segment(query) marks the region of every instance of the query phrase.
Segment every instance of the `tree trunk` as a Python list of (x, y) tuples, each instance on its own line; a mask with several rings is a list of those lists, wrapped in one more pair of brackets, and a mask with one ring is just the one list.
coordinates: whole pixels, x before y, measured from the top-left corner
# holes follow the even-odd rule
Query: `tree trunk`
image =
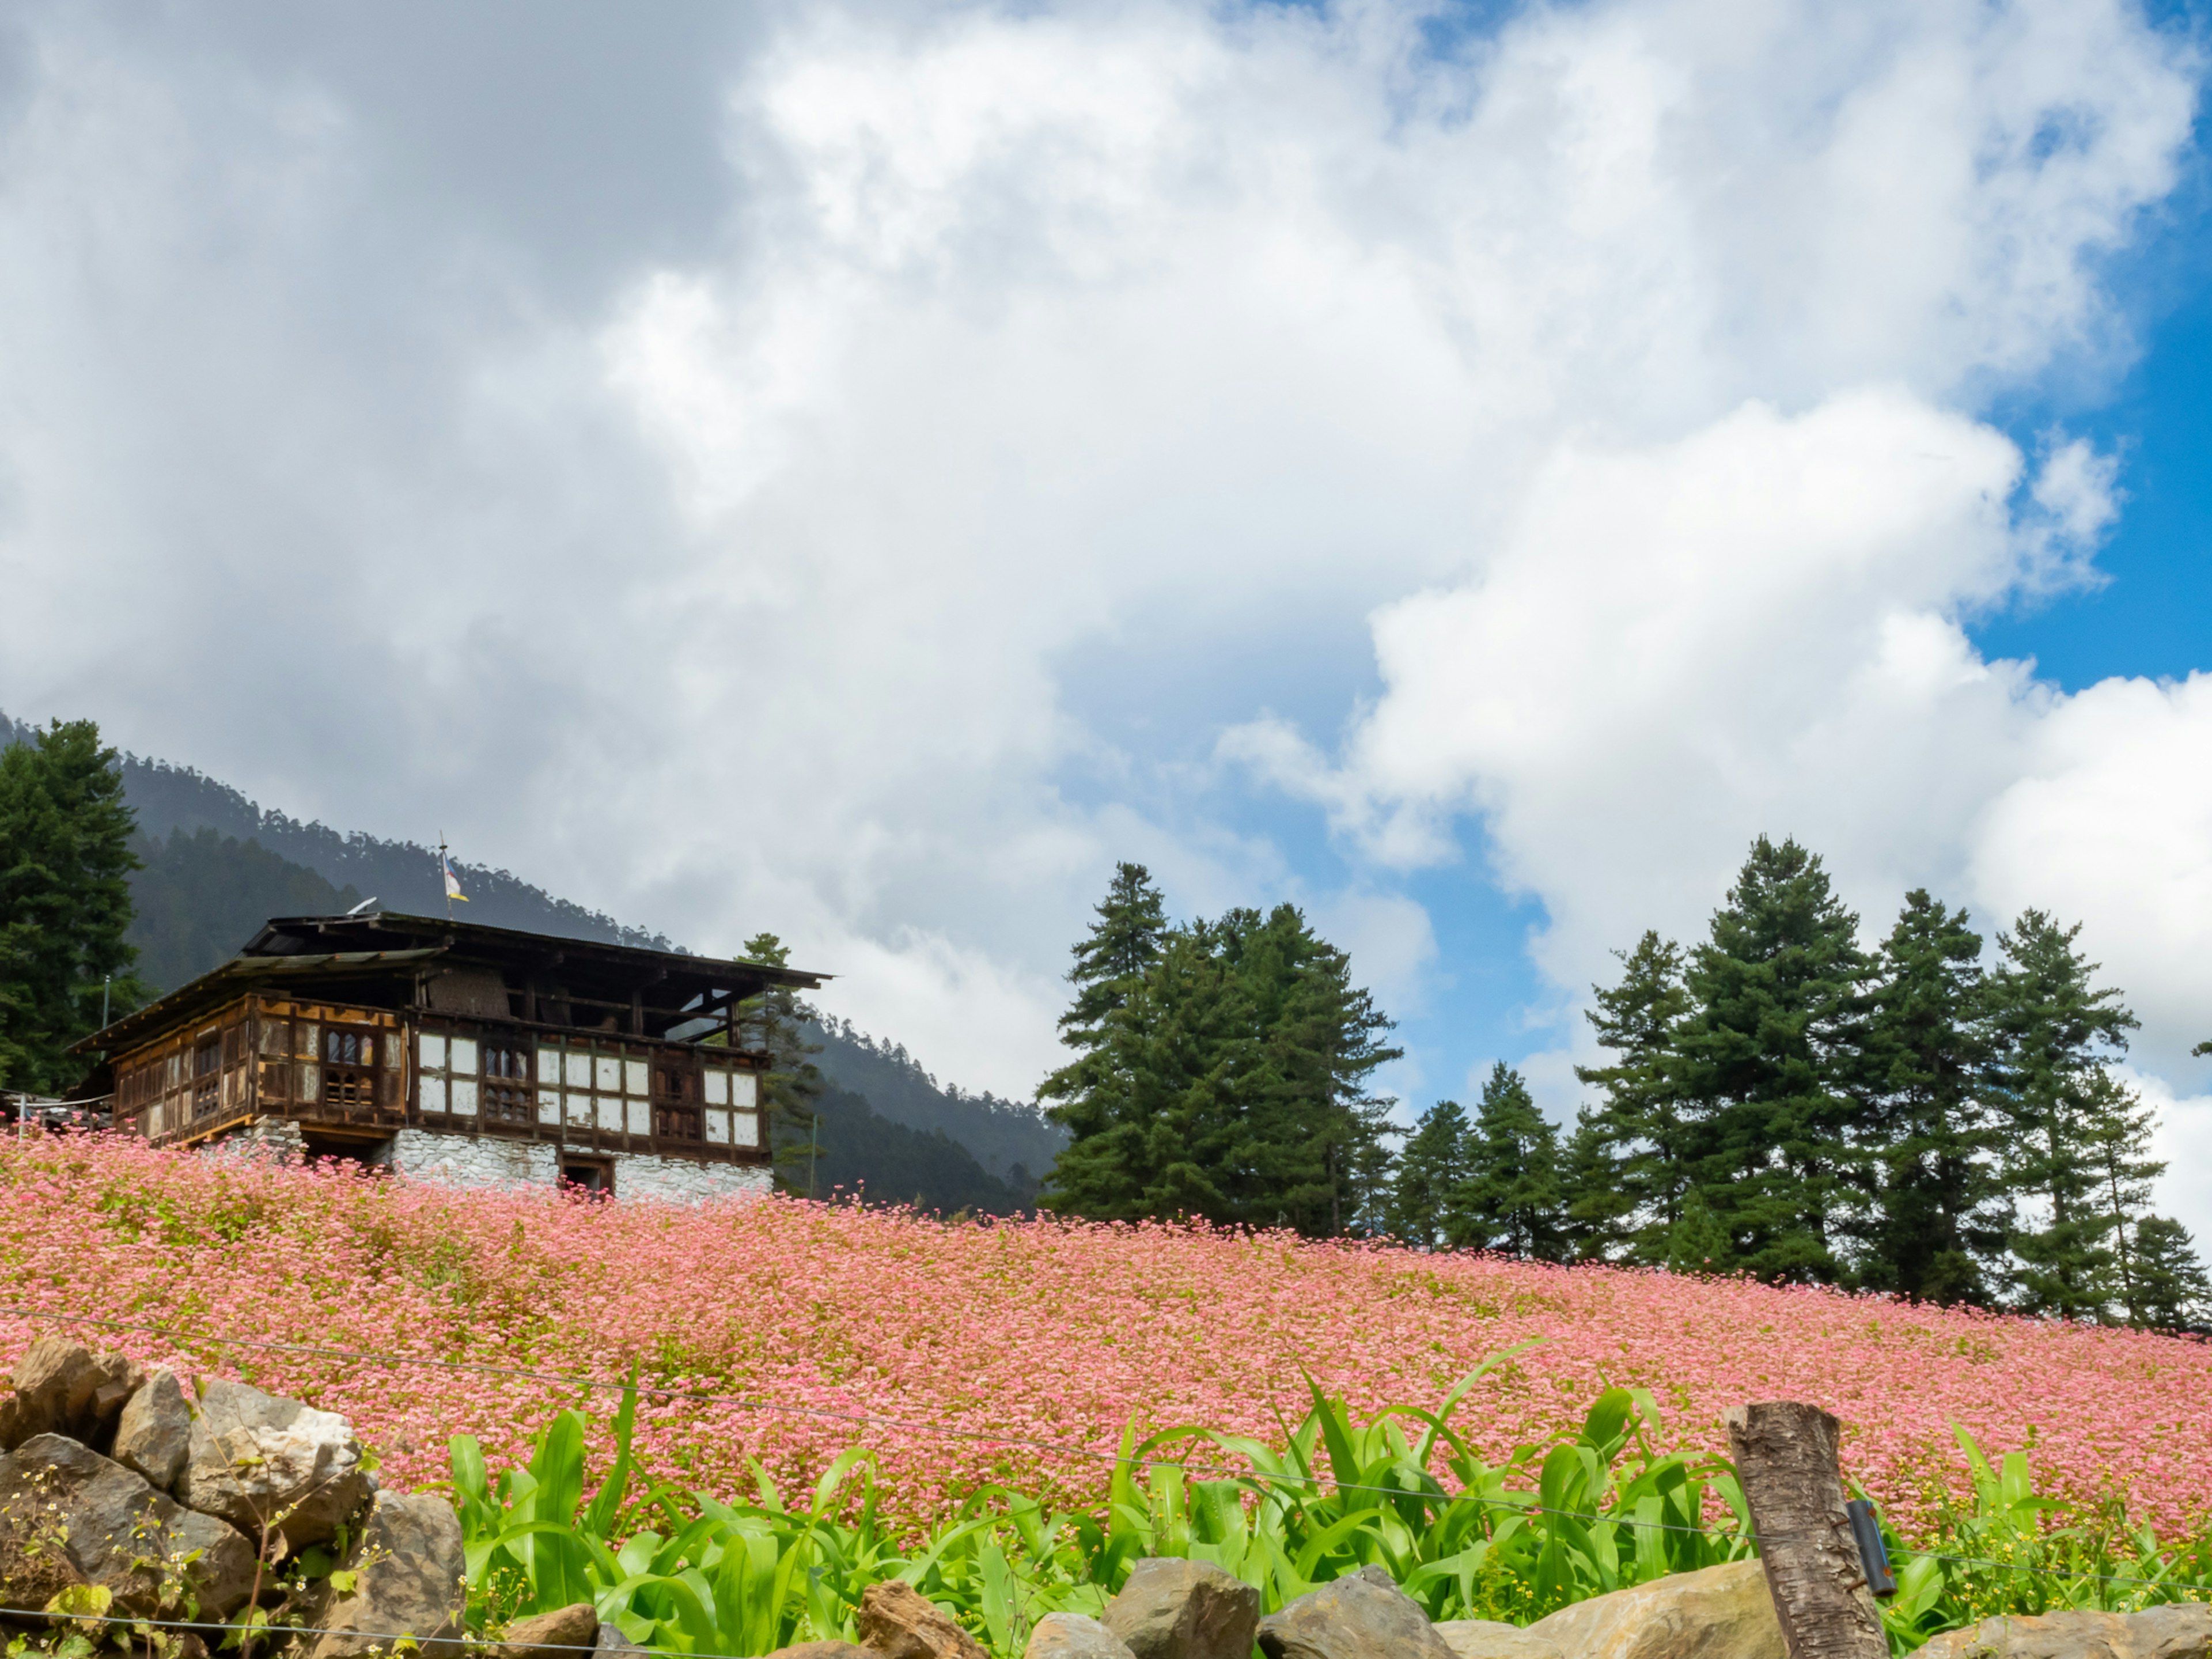
[(1849, 1520), (1838, 1459), (1839, 1425), (1836, 1419), (1814, 1406), (1773, 1401), (1731, 1408), (1725, 1416), (1731, 1445), (1774, 1604), (1791, 1659), (1887, 1659), (1887, 1644)]

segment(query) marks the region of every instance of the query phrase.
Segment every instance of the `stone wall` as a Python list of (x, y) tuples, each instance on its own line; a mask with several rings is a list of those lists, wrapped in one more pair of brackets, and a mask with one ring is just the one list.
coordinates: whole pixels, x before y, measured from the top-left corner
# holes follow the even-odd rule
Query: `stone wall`
[[(404, 1127), (384, 1143), (362, 1147), (362, 1162), (389, 1168), (410, 1178), (465, 1188), (501, 1188), (553, 1186), (558, 1179), (561, 1153), (555, 1145)], [(689, 1203), (766, 1194), (774, 1185), (769, 1170), (757, 1167), (704, 1163), (642, 1153), (615, 1153), (612, 1157), (615, 1197)], [(198, 1149), (204, 1158), (259, 1153), (296, 1158), (305, 1154), (301, 1126), (289, 1119), (269, 1115)]]
[(483, 1138), (410, 1128), (398, 1131), (383, 1161), (410, 1178), (472, 1188), (501, 1188), (553, 1185), (558, 1177), (558, 1149), (547, 1143)]
[(771, 1173), (764, 1168), (708, 1164), (644, 1154), (626, 1154), (616, 1156), (614, 1192), (617, 1199), (647, 1198), (672, 1202), (695, 1202), (732, 1196), (766, 1194), (773, 1186)]

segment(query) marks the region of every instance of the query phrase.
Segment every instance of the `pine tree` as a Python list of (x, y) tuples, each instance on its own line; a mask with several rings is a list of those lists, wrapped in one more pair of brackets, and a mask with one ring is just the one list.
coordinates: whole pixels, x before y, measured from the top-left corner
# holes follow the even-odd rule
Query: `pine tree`
[(1867, 959), (1856, 943), (1856, 919), (1833, 894), (1821, 860), (1790, 840), (1778, 845), (1761, 836), (1689, 964), (1685, 981), (1693, 1008), (1678, 1029), (1682, 1108), (1689, 1121), (1690, 1174), (1728, 1247), (1715, 1270), (1747, 1272), (1761, 1279), (1832, 1283), (1843, 1273), (1832, 1222), (1850, 1203), (1864, 1176), (1847, 1136), (1856, 1110), (1847, 1088), (1856, 1073)]
[(1629, 1255), (1634, 1244), (1635, 1202), (1626, 1185), (1620, 1161), (1614, 1153), (1614, 1133), (1602, 1115), (1602, 1109), (1583, 1108), (1578, 1111), (1576, 1126), (1561, 1154), (1562, 1188), (1565, 1206), (1565, 1231), (1571, 1258), (1586, 1261), (1614, 1261)]
[(1176, 1215), (1327, 1235), (1380, 1225), (1389, 1182), (1385, 1102), (1367, 1088), (1373, 1070), (1400, 1054), (1381, 1040), (1391, 1024), (1351, 978), (1349, 957), (1313, 933), (1296, 908), (1231, 910), (1217, 921), (1164, 928), (1158, 898), (1139, 866), (1123, 865), (1089, 939), (1077, 948), (1078, 997), (1063, 1023), (1063, 1040), (1082, 1052), (1040, 1090), (1073, 1138), (1049, 1176), (1041, 1200), (1056, 1210), (1103, 1219)]
[[(817, 1142), (816, 1112), (825, 1082), (811, 1058), (823, 1045), (806, 1040), (805, 1027), (813, 1012), (787, 987), (773, 986), (738, 1004), (736, 1024), (738, 1046), (770, 1055), (770, 1066), (762, 1083), (762, 1100), (777, 1181), (783, 1190), (814, 1195), (813, 1152)], [(746, 941), (741, 950), (742, 959), (778, 968), (788, 966), (788, 949), (774, 933), (763, 932)]]
[(1565, 1207), (1559, 1176), (1557, 1130), (1538, 1109), (1520, 1073), (1498, 1061), (1486, 1081), (1468, 1143), (1468, 1170), (1451, 1242), (1531, 1259), (1558, 1261), (1566, 1255)]
[(2001, 963), (1988, 977), (1984, 996), (1998, 1049), (1994, 1098), (2002, 1118), (2003, 1178), (2009, 1193), (2032, 1200), (2036, 1213), (2016, 1221), (2011, 1234), (2014, 1303), (2024, 1310), (2079, 1319), (2103, 1315), (2115, 1291), (2117, 1224), (2105, 1165), (2130, 1137), (2125, 1121), (2132, 1103), (2112, 1086), (2104, 1067), (2125, 1050), (2128, 1032), (2138, 1024), (2114, 988), (2092, 988), (2098, 965), (2086, 961), (2075, 945), (2081, 927), (2062, 928), (2044, 911), (2029, 908), (1998, 941)]
[(1732, 1242), (1702, 1191), (1693, 1188), (1685, 1198), (1680, 1216), (1668, 1236), (1665, 1265), (1670, 1272), (1690, 1273), (1717, 1273), (1728, 1271), (1734, 1255)]
[(116, 751), (102, 745), (94, 722), (55, 722), (33, 741), (0, 749), (0, 1084), (50, 1095), (74, 1085), (87, 1066), (65, 1050), (99, 1027), (105, 986), (110, 1017), (131, 1011), (145, 992), (131, 970), (136, 954), (124, 939), (131, 918), (128, 877), (139, 863), (129, 847), (134, 822), (123, 798)]
[(1604, 1091), (1599, 1103), (1580, 1117), (1570, 1158), (1569, 1209), (1584, 1254), (1607, 1253), (1623, 1245), (1630, 1259), (1647, 1263), (1662, 1262), (1687, 1187), (1686, 1127), (1682, 1114), (1679, 1032), (1688, 1009), (1680, 947), (1648, 931), (1632, 951), (1617, 954), (1624, 967), (1619, 985), (1593, 988), (1595, 1007), (1587, 1014), (1601, 1044), (1618, 1055), (1610, 1066), (1575, 1068), (1578, 1080)]
[(1066, 1095), (1050, 1114), (1071, 1131), (1072, 1141), (1059, 1155), (1040, 1194), (1041, 1205), (1060, 1212), (1106, 1221), (1182, 1216), (1226, 1222), (1243, 1219), (1233, 1192), (1249, 1156), (1241, 1117), (1256, 1062), (1243, 992), (1205, 927), (1170, 929), (1161, 941), (1158, 957), (1098, 1023), (1085, 1087)]
[(1061, 1042), (1078, 1051), (1078, 1058), (1048, 1078), (1039, 1090), (1040, 1099), (1073, 1102), (1107, 1080), (1099, 1074), (1103, 1050), (1113, 1043), (1109, 1027), (1159, 958), (1167, 931), (1164, 896), (1144, 866), (1119, 862), (1104, 898), (1094, 909), (1096, 919), (1085, 938), (1072, 948), (1075, 962), (1067, 976), (1078, 989), (1070, 1006), (1059, 1021)]
[(1867, 1147), (1879, 1170), (1879, 1192), (1856, 1277), (1863, 1286), (1942, 1304), (1990, 1302), (1990, 1271), (2002, 1263), (2006, 1243), (2005, 1222), (1992, 1162), (1992, 1127), (1984, 1100), (1992, 1050), (1981, 1006), (1981, 936), (1970, 929), (1965, 912), (1954, 912), (1917, 889), (1909, 896), (1882, 951), (1866, 1036)]
[(1443, 1242), (1459, 1201), (1460, 1191), (1467, 1177), (1468, 1121), (1463, 1109), (1455, 1101), (1443, 1100), (1422, 1114), (1398, 1158), (1395, 1182), (1388, 1214), (1388, 1231), (1407, 1243), (1432, 1248)]
[(2136, 1323), (2146, 1297), (2136, 1279), (2140, 1228), (2148, 1218), (2153, 1185), (2168, 1166), (2149, 1156), (2155, 1114), (2106, 1070), (2094, 1075), (2087, 1091), (2088, 1158), (2095, 1171), (2094, 1205), (2106, 1229), (2104, 1248), (2112, 1257), (2106, 1290), (2124, 1318)]
[(2130, 1293), (2128, 1308), (2130, 1322), (2142, 1328), (2171, 1331), (2191, 1328), (2212, 1317), (2212, 1282), (2186, 1229), (2168, 1217), (2146, 1216), (2135, 1228), (2131, 1245)]
[(1352, 980), (1349, 956), (1313, 933), (1298, 909), (1285, 903), (1261, 920), (1254, 910), (1232, 910), (1212, 927), (1212, 935), (1242, 989), (1255, 1063), (1245, 1092), (1243, 1136), (1232, 1176), (1238, 1218), (1257, 1225), (1289, 1225), (1312, 1237), (1341, 1235), (1361, 1218), (1367, 1174), (1382, 1161), (1388, 1103), (1367, 1090), (1370, 1073), (1403, 1052), (1382, 1042), (1393, 1024)]

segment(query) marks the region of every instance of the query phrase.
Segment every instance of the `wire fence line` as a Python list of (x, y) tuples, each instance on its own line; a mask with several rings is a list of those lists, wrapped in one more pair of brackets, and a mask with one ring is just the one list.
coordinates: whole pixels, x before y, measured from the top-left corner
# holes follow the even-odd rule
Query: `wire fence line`
[[(0, 1304), (0, 1315), (52, 1324), (75, 1324), (158, 1335), (188, 1347), (235, 1347), (317, 1357), (386, 1368), (415, 1367), (552, 1383), (562, 1387), (724, 1405), (770, 1415), (798, 1416), (983, 1443), (1056, 1452), (1110, 1466), (1141, 1470), (1173, 1469), (1185, 1476), (1301, 1486), (1402, 1498), (1435, 1495), (1421, 1486), (1360, 1484), (1309, 1474), (1210, 1466), (1168, 1458), (1141, 1458), (1070, 1442), (992, 1433), (925, 1419), (896, 1418), (792, 1404), (762, 1397), (509, 1366), (180, 1330), (160, 1324), (15, 1304)], [(1449, 1494), (1436, 1485), (1434, 1493), (1520, 1516), (1542, 1515), (1588, 1526), (1610, 1526), (1711, 1538), (1717, 1528), (1584, 1512), (1467, 1492)], [(2027, 1573), (2062, 1580), (2171, 1589), (2167, 1579), (2102, 1573), (1947, 1553), (1900, 1545), (1900, 1553), (1946, 1564)], [(1736, 1534), (1757, 1545), (1761, 1535), (1755, 1528), (1738, 1527)], [(738, 1659), (732, 1656), (694, 1656), (694, 1659)], [(1769, 1532), (1764, 1536), (1778, 1541), (1784, 1534)]]

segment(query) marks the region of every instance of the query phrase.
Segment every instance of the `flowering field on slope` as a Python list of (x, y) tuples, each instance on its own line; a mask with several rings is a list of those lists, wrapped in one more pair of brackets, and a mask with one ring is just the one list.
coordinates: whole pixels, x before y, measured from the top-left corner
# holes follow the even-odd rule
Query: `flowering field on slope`
[[(122, 1139), (33, 1138), (0, 1144), (0, 1303), (166, 1327), (185, 1337), (0, 1315), (0, 1363), (55, 1332), (195, 1372), (221, 1371), (346, 1413), (404, 1486), (441, 1479), (447, 1437), (474, 1432), (494, 1460), (520, 1449), (559, 1406), (580, 1403), (604, 1425), (612, 1397), (497, 1372), (506, 1367), (617, 1378), (635, 1364), (643, 1382), (763, 1402), (645, 1398), (637, 1443), (648, 1472), (725, 1495), (743, 1482), (748, 1455), (784, 1476), (811, 1474), (854, 1443), (876, 1449), (891, 1499), (917, 1522), (942, 1516), (986, 1480), (1095, 1503), (1124, 1425), (1204, 1424), (1273, 1439), (1307, 1407), (1302, 1370), (1362, 1413), (1391, 1403), (1431, 1405), (1485, 1356), (1535, 1338), (1541, 1344), (1483, 1380), (1459, 1413), (1462, 1429), (1492, 1456), (1571, 1424), (1605, 1384), (1650, 1387), (1665, 1414), (1667, 1447), (1724, 1449), (1721, 1411), (1750, 1398), (1809, 1398), (1843, 1419), (1846, 1468), (1903, 1519), (1923, 1511), (1932, 1482), (1964, 1475), (1947, 1424), (1963, 1424), (1990, 1450), (2030, 1447), (2041, 1487), (2085, 1501), (2122, 1495), (2133, 1516), (2172, 1532), (2212, 1515), (2212, 1346), (2190, 1340), (1921, 1308), (1819, 1291), (1158, 1226), (949, 1224), (906, 1213), (775, 1200), (699, 1209), (582, 1203), (548, 1194), (464, 1193), (359, 1176), (163, 1154)], [(396, 1365), (224, 1345), (223, 1338), (335, 1347), (484, 1369)]]

